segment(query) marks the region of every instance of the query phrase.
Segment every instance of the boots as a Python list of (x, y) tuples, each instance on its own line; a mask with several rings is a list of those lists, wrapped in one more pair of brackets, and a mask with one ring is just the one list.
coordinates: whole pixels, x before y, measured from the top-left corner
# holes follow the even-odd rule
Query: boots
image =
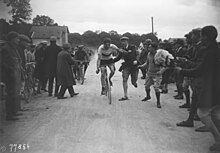
[(157, 105), (157, 108), (161, 108), (160, 99), (160, 92), (156, 92)]
[(150, 94), (150, 89), (145, 89), (146, 93), (147, 96), (143, 99), (142, 100), (142, 101), (146, 101), (151, 99)]
[(183, 99), (183, 89), (182, 84), (179, 84), (177, 85), (178, 93), (175, 97), (174, 95), (174, 98), (179, 100), (182, 99)]
[(190, 92), (188, 88), (185, 92), (184, 90), (184, 92), (186, 99), (186, 103), (178, 107), (181, 108), (190, 108)]
[(161, 93), (165, 94), (168, 93), (168, 88), (167, 90), (168, 83), (167, 85), (166, 83), (162, 85), (162, 89)]

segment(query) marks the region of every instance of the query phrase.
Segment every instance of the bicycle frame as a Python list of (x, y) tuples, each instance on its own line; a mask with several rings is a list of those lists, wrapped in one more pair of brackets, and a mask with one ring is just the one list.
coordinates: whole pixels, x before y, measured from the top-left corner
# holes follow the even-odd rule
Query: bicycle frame
[(84, 78), (85, 80), (84, 75), (84, 63), (82, 62), (80, 62), (79, 67), (79, 75), (81, 82), (82, 85), (84, 82)]
[(105, 65), (105, 73), (106, 79), (105, 77), (106, 87), (106, 95), (109, 101), (109, 104), (113, 103), (112, 102), (111, 88), (111, 87), (108, 77), (107, 67)]

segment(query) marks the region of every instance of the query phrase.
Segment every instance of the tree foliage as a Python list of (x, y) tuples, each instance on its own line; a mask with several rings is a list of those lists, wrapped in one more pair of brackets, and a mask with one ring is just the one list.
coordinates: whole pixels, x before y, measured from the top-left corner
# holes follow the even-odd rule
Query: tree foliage
[(40, 26), (57, 26), (58, 24), (53, 22), (55, 21), (48, 16), (44, 15), (38, 15), (34, 18), (33, 19), (33, 25)]
[(103, 39), (107, 37), (111, 38), (113, 44), (117, 45), (119, 48), (121, 44), (120, 42), (120, 38), (123, 36), (125, 36), (129, 37), (129, 43), (134, 45), (139, 46), (139, 44), (147, 39), (150, 39), (155, 42), (158, 42), (158, 39), (156, 35), (151, 33), (139, 35), (140, 34), (132, 34), (128, 32), (125, 33), (121, 35), (117, 33), (117, 31), (112, 30), (108, 32), (102, 31), (96, 31), (94, 32), (90, 30), (88, 30), (81, 35), (78, 33), (70, 33), (69, 36), (69, 41), (72, 45), (73, 46), (81, 45), (81, 44), (93, 47), (97, 47), (102, 43)]
[(83, 44), (82, 37), (79, 33), (71, 33), (68, 35), (68, 39), (70, 43), (71, 42), (73, 46), (75, 46)]
[(4, 4), (5, 2), (8, 7), (11, 7), (11, 9), (8, 13), (12, 15), (12, 20), (10, 20), (10, 23), (16, 24), (17, 23), (25, 23), (25, 22), (30, 20), (31, 19), (32, 9), (30, 4), (30, 0), (4, 0)]

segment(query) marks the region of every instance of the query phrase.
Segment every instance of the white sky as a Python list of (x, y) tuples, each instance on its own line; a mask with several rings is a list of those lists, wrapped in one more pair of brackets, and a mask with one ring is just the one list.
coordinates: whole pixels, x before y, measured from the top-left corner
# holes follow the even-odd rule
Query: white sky
[[(114, 30), (121, 34), (126, 32), (143, 34), (151, 32), (151, 16), (154, 16), (154, 28), (157, 33), (159, 38), (166, 39), (173, 37), (182, 37), (193, 28), (202, 27), (206, 25), (212, 25), (216, 26), (220, 34), (220, 0), (31, 0), (31, 6), (33, 10), (32, 18), (38, 15), (47, 15), (53, 19), (60, 25), (64, 25), (68, 26), (71, 33), (77, 32), (81, 34), (88, 30), (94, 31), (99, 30), (109, 32), (110, 30)], [(217, 39), (220, 40), (220, 35)]]

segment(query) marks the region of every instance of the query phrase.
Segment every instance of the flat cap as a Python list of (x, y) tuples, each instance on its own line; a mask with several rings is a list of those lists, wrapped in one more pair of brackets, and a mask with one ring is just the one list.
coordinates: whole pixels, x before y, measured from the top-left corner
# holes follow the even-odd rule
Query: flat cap
[(64, 43), (63, 46), (64, 49), (68, 49), (72, 47), (71, 46), (69, 43)]
[(147, 39), (142, 43), (144, 44), (148, 44), (152, 43), (152, 40), (151, 39)]
[(17, 38), (19, 35), (20, 34), (14, 31), (12, 31), (8, 33), (7, 36), (7, 40), (10, 41), (15, 38)]
[(43, 44), (47, 44), (48, 42), (45, 40), (43, 40), (39, 43)]
[(121, 41), (125, 40), (129, 40), (129, 38), (125, 36), (124, 36), (120, 38)]
[(30, 42), (30, 41), (29, 37), (23, 34), (21, 34), (17, 37), (22, 41)]
[(57, 40), (56, 36), (51, 36), (50, 39), (50, 41), (56, 41)]

